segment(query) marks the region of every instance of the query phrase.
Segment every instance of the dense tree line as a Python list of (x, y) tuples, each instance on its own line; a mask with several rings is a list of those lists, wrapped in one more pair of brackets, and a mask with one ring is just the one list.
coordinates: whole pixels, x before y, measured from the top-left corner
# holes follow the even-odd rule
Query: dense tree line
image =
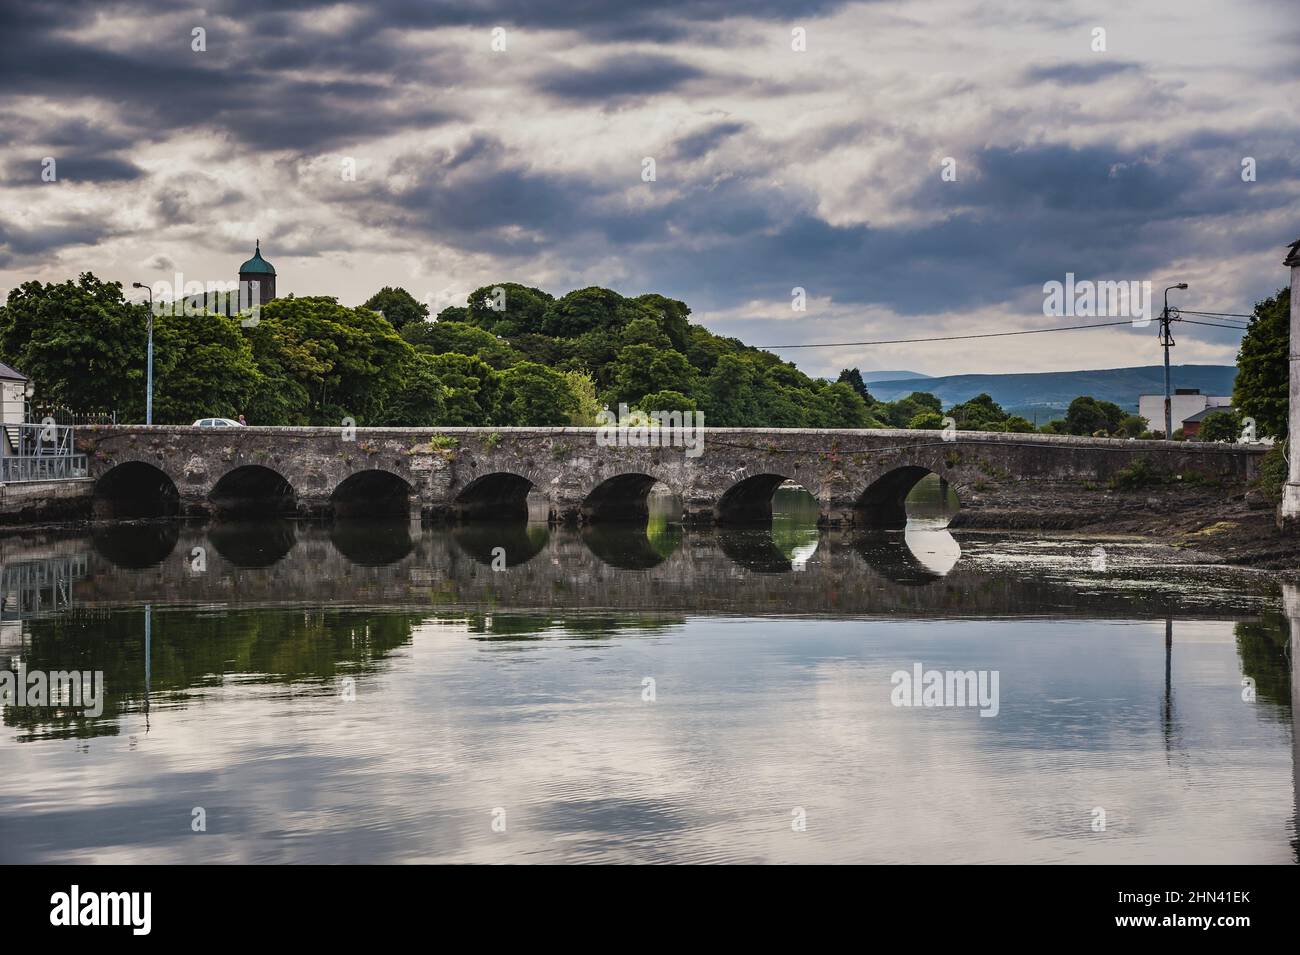
[[(166, 310), (155, 318), (155, 422), (183, 424), (204, 416), (245, 416), (253, 424), (336, 424), (349, 417), (359, 425), (538, 425), (593, 424), (602, 407), (623, 403), (649, 411), (699, 409), (711, 425), (848, 428), (878, 426), (865, 401), (847, 385), (809, 377), (775, 356), (690, 324), (685, 303), (654, 294), (630, 298), (603, 288), (581, 289), (557, 298), (537, 289), (511, 283), (477, 289), (463, 307), (447, 308), (431, 322), (427, 308), (402, 289), (385, 288), (360, 307), (347, 307), (328, 297), (285, 297), (262, 306), (258, 322), (245, 328), (238, 319), (203, 310), (179, 316)], [(116, 410), (123, 421), (143, 419), (147, 307), (126, 301), (121, 286), (85, 273), (74, 283), (26, 283), (12, 291), (0, 314), (0, 354), (36, 381), (43, 400), (81, 410)]]
[[(985, 393), (945, 409), (937, 397), (919, 391), (890, 403), (873, 398), (857, 369), (845, 369), (834, 382), (808, 376), (781, 358), (691, 323), (687, 304), (655, 293), (630, 298), (605, 288), (583, 288), (558, 297), (524, 285), (505, 283), (476, 289), (462, 306), (446, 308), (431, 320), (428, 308), (401, 288), (385, 287), (360, 307), (346, 307), (330, 297), (285, 297), (262, 306), (257, 324), (200, 309), (191, 314), (156, 315), (154, 417), (157, 423), (187, 423), (201, 417), (245, 415), (251, 424), (334, 425), (349, 417), (359, 425), (457, 426), (594, 424), (600, 409), (624, 404), (647, 411), (700, 410), (710, 426), (943, 429), (947, 417), (961, 430), (1030, 432), (1035, 425), (1007, 412)], [(0, 309), (0, 356), (36, 381), (41, 400), (84, 411), (115, 410), (123, 421), (143, 420), (147, 306), (126, 302), (121, 285), (84, 273), (75, 282), (22, 284)], [(1260, 304), (1243, 343), (1235, 402), (1241, 412), (1256, 417), (1261, 436), (1285, 432), (1288, 291)], [(1081, 395), (1063, 417), (1038, 429), (1052, 434), (1144, 436), (1145, 421), (1112, 403)], [(1227, 425), (1210, 419), (1207, 433), (1215, 436)]]

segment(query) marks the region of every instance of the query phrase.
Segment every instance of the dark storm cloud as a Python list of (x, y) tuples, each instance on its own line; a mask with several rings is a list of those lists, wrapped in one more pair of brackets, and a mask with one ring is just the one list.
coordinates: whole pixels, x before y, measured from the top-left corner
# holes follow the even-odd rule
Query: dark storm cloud
[(53, 183), (42, 180), (43, 158), (34, 156), (26, 160), (11, 162), (6, 170), (4, 185), (56, 188), (61, 184), (129, 182), (141, 178), (145, 173), (132, 162), (114, 157), (81, 155), (74, 153), (66, 157), (60, 154), (52, 156), (55, 161), (54, 168), (57, 178)]
[(701, 158), (710, 153), (728, 139), (742, 132), (748, 127), (746, 123), (732, 121), (716, 123), (680, 138), (673, 143), (672, 152), (678, 159), (691, 160)]
[(1171, 207), (1201, 174), (1194, 157), (1170, 148), (1158, 156), (1099, 147), (1077, 148), (1061, 144), (986, 147), (973, 158), (977, 173), (955, 182), (942, 182), (938, 176), (927, 176), (917, 196), (917, 206), (940, 209), (961, 205), (996, 209), (1005, 213), (1018, 210), (1039, 209), (1055, 213), (1094, 216), (1114, 211), (1148, 214)]
[(590, 68), (556, 66), (539, 77), (536, 85), (543, 92), (566, 99), (607, 102), (629, 96), (647, 96), (672, 90), (707, 74), (701, 70), (673, 57), (664, 55), (632, 53), (607, 57)]
[[(1001, 303), (1064, 272), (1142, 278), (1175, 256), (1229, 259), (1275, 241), (1219, 220), (1273, 212), (1300, 171), (1294, 118), (1278, 114), (1240, 133), (1209, 128), (1223, 113), (1198, 121), (1201, 101), (1184, 101), (1178, 82), (1120, 116), (1088, 112), (1104, 80), (1137, 84), (1153, 66), (1109, 59), (1001, 64), (997, 84), (958, 79), (943, 92), (963, 142), (991, 144), (962, 153), (960, 181), (945, 184), (928, 164), (934, 149), (956, 152), (887, 84), (877, 92), (847, 61), (828, 69), (723, 76), (700, 49), (787, 42), (789, 26), (849, 5), (838, 0), (762, 0), (742, 7), (719, 0), (663, 0), (636, 4), (524, 0), (463, 3), (387, 0), (349, 7), (353, 15), (318, 20), (315, 3), (217, 0), (201, 14), (180, 0), (112, 5), (110, 17), (145, 11), (167, 14), (165, 35), (145, 31), (136, 46), (78, 39), (106, 8), (89, 1), (0, 8), (0, 88), (13, 103), (0, 117), (7, 166), (39, 184), (39, 168), (13, 156), (58, 156), (61, 180), (130, 184), (139, 179), (151, 144), (188, 131), (212, 141), (198, 168), (230, 158), (240, 188), (187, 183), (165, 170), (135, 197), (190, 244), (211, 203), (264, 202), (285, 254), (308, 256), (360, 244), (358, 225), (381, 227), (407, 253), (428, 244), (527, 268), (543, 260), (552, 274), (608, 261), (618, 281), (683, 297), (699, 308), (730, 308), (750, 299), (789, 301), (790, 287), (802, 284), (814, 296), (920, 314)], [(508, 128), (522, 107), (554, 121), (554, 143), (610, 118), (591, 116), (608, 104), (626, 111), (666, 93), (682, 98), (685, 108), (665, 119), (678, 138), (635, 147), (617, 178), (605, 153), (584, 168), (580, 141), (562, 158), (539, 159), (536, 130)], [(380, 173), (345, 190), (321, 188), (302, 218), (276, 206), (277, 183), (295, 198), (312, 192), (313, 157), (340, 148)], [(51, 228), (0, 235), (0, 257), (39, 255), (111, 233), (70, 219)], [(403, 156), (390, 165), (380, 139), (450, 126), (462, 145)], [(1009, 28), (1040, 26), (1041, 15), (994, 6), (971, 14), (972, 43), (1003, 15)], [(1115, 142), (1130, 143), (1145, 109), (1150, 147), (1065, 145), (1059, 140), (1116, 129)], [(833, 91), (821, 100), (758, 101), (778, 83), (800, 84), (800, 94)], [(861, 175), (864, 201), (842, 211), (826, 205), (852, 193), (830, 179)], [(658, 184), (639, 182), (638, 160), (662, 149)], [(511, 30), (510, 58), (488, 52), (488, 29)], [(1248, 186), (1239, 177), (1241, 156), (1258, 158), (1260, 181)], [(190, 23), (208, 27), (208, 53), (190, 51)], [(67, 115), (36, 117), (48, 99), (71, 104)], [(465, 29), (412, 40), (414, 31), (441, 27)], [(737, 15), (758, 21), (723, 37)]]
[[(414, 109), (394, 95), (387, 77), (368, 70), (394, 64), (400, 57), (396, 46), (378, 40), (361, 48), (345, 35), (323, 36), (299, 29), (268, 31), (266, 44), (259, 41), (256, 21), (229, 49), (222, 50), (223, 31), (211, 24), (208, 52), (192, 52), (187, 29), (170, 46), (142, 43), (138, 48), (115, 50), (53, 34), (51, 27), (77, 27), (91, 8), (73, 4), (66, 19), (51, 24), (48, 17), (14, 21), (13, 29), (0, 34), (0, 86), (10, 95), (93, 97), (109, 104), (115, 119), (145, 139), (187, 128), (223, 132), (254, 148), (309, 150), (361, 142), (410, 128), (431, 128), (449, 120), (453, 111), (426, 102)], [(88, 150), (103, 133), (87, 129), (88, 139), (77, 142), (73, 124), (64, 129), (64, 145)], [(331, 75), (314, 80), (291, 72), (313, 65), (329, 68)], [(333, 78), (337, 70), (354, 70), (351, 78)], [(197, 26), (212, 18), (194, 14)]]
[[(597, 40), (665, 43), (680, 40), (711, 28), (725, 18), (742, 16), (783, 22), (797, 18), (824, 15), (849, 5), (849, 0), (754, 0), (741, 6), (729, 0), (649, 0), (633, 3), (617, 0), (574, 2), (570, 0), (479, 0), (473, 4), (450, 0), (378, 0), (365, 6), (366, 18), (359, 30), (369, 32), (390, 28), (491, 27), (576, 31)], [(268, 6), (258, 0), (233, 0), (221, 9), (255, 17)], [(308, 0), (279, 4), (281, 9), (307, 10), (314, 5)]]
[(1073, 62), (1036, 65), (1025, 70), (1023, 76), (1029, 83), (1049, 82), (1072, 86), (1089, 85), (1115, 76), (1139, 72), (1143, 69), (1140, 63), (1125, 61), (1098, 60), (1094, 62)]
[(15, 256), (44, 256), (69, 246), (92, 245), (112, 236), (122, 234), (121, 230), (114, 229), (100, 217), (84, 217), (45, 222), (38, 228), (25, 229), (0, 223), (0, 253)]
[[(1176, 245), (1185, 254), (1227, 255), (1255, 251), (1267, 237), (1194, 231), (1201, 217), (1270, 210), (1273, 200), (1263, 191), (1253, 192), (1234, 175), (1223, 175), (1224, 157), (1199, 154), (1172, 143), (1161, 159), (1135, 152), (1053, 146), (991, 147), (975, 157), (980, 176), (950, 184), (928, 175), (913, 197), (916, 211), (951, 212), (934, 221), (877, 228), (862, 225), (834, 226), (807, 212), (761, 227), (761, 215), (754, 214), (755, 228), (738, 233), (718, 228), (727, 238), (708, 250), (647, 249), (636, 256), (649, 272), (672, 275), (686, 286), (675, 291), (703, 295), (719, 308), (735, 298), (734, 290), (718, 289), (717, 278), (780, 300), (797, 284), (843, 303), (881, 304), (907, 314), (995, 304), (1014, 290), (1038, 285), (1071, 270), (1084, 275), (1145, 278), (1168, 259), (1168, 249)], [(736, 218), (747, 202), (756, 211), (771, 205), (748, 187), (736, 190), (727, 202)], [(697, 211), (691, 227), (701, 231), (715, 214), (699, 197), (689, 196), (680, 203)]]
[(591, 261), (615, 245), (642, 285), (683, 297), (700, 308), (724, 308), (752, 297), (785, 301), (796, 284), (841, 303), (883, 305), (907, 315), (985, 306), (1003, 301), (1015, 290), (1035, 287), (1068, 271), (1100, 277), (1146, 279), (1166, 262), (1171, 247), (1214, 255), (1254, 252), (1270, 239), (1194, 229), (1199, 217), (1270, 208), (1265, 192), (1243, 194), (1239, 178), (1221, 174), (1222, 157), (1183, 149), (1175, 141), (1162, 156), (1108, 149), (1043, 145), (987, 148), (974, 158), (979, 174), (959, 183), (943, 183), (929, 174), (912, 198), (915, 210), (931, 213), (924, 222), (876, 228), (864, 225), (833, 226), (817, 216), (802, 196), (773, 189), (762, 170), (717, 182), (681, 183), (673, 201), (630, 213), (622, 203), (627, 185), (532, 173), (501, 145), (474, 144), (474, 159), (452, 156), (422, 171), (420, 188), (397, 196), (369, 197), (454, 245), (520, 254), (533, 239), (506, 238), (514, 227), (545, 236), (548, 247), (572, 261)]

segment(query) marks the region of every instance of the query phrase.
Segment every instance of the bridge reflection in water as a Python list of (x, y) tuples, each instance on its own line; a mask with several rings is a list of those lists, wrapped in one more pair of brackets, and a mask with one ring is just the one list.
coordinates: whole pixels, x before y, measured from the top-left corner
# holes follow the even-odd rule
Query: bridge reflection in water
[[(637, 779), (728, 779), (728, 785), (671, 785), (698, 812), (726, 814), (729, 800), (769, 791), (763, 761), (799, 769), (798, 786), (851, 784), (829, 802), (862, 814), (862, 792), (877, 800), (872, 832), (903, 825), (901, 841), (882, 846), (862, 832), (817, 849), (837, 858), (856, 846), (906, 859), (946, 817), (906, 818), (926, 797), (907, 788), (934, 768), (914, 761), (918, 713), (900, 714), (886, 703), (890, 671), (913, 660), (1003, 669), (1003, 716), (998, 720), (929, 719), (926, 752), (943, 750), (945, 781), (1015, 794), (1007, 819), (1022, 820), (1080, 789), (1194, 798), (1217, 823), (1194, 835), (1263, 853), (1276, 849), (1278, 789), (1296, 786), (1273, 746), (1279, 731), (1289, 735), (1296, 688), (1275, 586), (1258, 578), (1179, 580), (1148, 575), (1144, 582), (1091, 571), (1092, 543), (1078, 541), (1054, 569), (991, 559), (1007, 541), (951, 534), (942, 527), (952, 504), (935, 482), (903, 531), (820, 529), (809, 523), (810, 505), (793, 488), (779, 490), (770, 524), (688, 529), (672, 521), (672, 501), (652, 499), (644, 524), (555, 527), (521, 518), (432, 528), (406, 519), (190, 523), (171, 521), (104, 525), (85, 535), (1, 542), (5, 648), (31, 670), (103, 670), (108, 690), (102, 715), (5, 707), (0, 756), (20, 759), (34, 739), (80, 747), (97, 770), (84, 792), (40, 774), (47, 811), (0, 785), (19, 821), (0, 824), (4, 859), (41, 860), (52, 849), (86, 853), (74, 840), (91, 825), (111, 824), (116, 850), (140, 858), (175, 858), (219, 843), (173, 842), (163, 831), (153, 791), (171, 793), (185, 775), (184, 805), (220, 805), (224, 844), (264, 845), (270, 830), (291, 836), (263, 852), (333, 852), (334, 835), (302, 838), (302, 816), (280, 816), (278, 806), (320, 803), (325, 794), (378, 841), (364, 843), (376, 858), (406, 858), (388, 845), (455, 842), (417, 827), (382, 794), (445, 803), (471, 815), (502, 778), (533, 794), (600, 792), (581, 804), (631, 813), (631, 835), (594, 812), (578, 812), (579, 838), (645, 842), (650, 815), (681, 837), (654, 804), (638, 815)], [(1224, 737), (1238, 732), (1255, 743), (1232, 754), (1231, 772), (1251, 771), (1255, 808), (1234, 830), (1212, 783)], [(644, 672), (666, 674), (668, 724), (637, 701)], [(1067, 856), (1096, 848), (1058, 830), (1025, 841)], [(339, 765), (351, 763), (384, 784), (337, 787)], [(339, 687), (346, 680), (362, 688), (363, 706), (339, 711)], [(1153, 851), (1118, 820), (1115, 844)], [(685, 775), (661, 763), (681, 738)], [(1249, 709), (1236, 696), (1247, 677), (1259, 696)], [(289, 755), (267, 726), (298, 734)], [(572, 808), (567, 796), (544, 806), (554, 820)], [(607, 769), (613, 752), (627, 753), (627, 771)], [(136, 748), (174, 761), (156, 770)], [(173, 742), (197, 738), (207, 742), (192, 754)], [(1168, 831), (1157, 811), (1140, 828)], [(564, 842), (543, 826), (546, 847)], [(1154, 759), (1138, 744), (1156, 740)], [(540, 776), (527, 775), (542, 752)]]

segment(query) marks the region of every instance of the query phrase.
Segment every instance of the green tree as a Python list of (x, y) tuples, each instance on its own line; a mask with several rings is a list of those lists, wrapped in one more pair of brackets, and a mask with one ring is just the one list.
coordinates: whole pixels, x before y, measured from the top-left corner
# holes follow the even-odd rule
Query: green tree
[(701, 376), (707, 376), (716, 365), (718, 360), (724, 353), (735, 352), (735, 340), (722, 339), (700, 326), (690, 326), (685, 347), (681, 349), (693, 366)]
[(1255, 419), (1257, 436), (1281, 438), (1287, 436), (1289, 401), (1289, 332), (1290, 288), (1284, 288), (1274, 296), (1257, 303), (1240, 346), (1233, 392), (1233, 404), (1241, 414)]
[(454, 353), (478, 356), (498, 371), (524, 359), (522, 355), (508, 343), (488, 332), (469, 323), (436, 321), (415, 323), (404, 326), (401, 331), (402, 338), (410, 344), (434, 354)]
[(554, 300), (552, 296), (542, 290), (508, 282), (478, 288), (468, 296), (468, 322), (503, 338), (512, 338), (516, 336), (544, 331), (544, 316)]
[(84, 411), (117, 409), (120, 420), (143, 419), (144, 405), (147, 308), (126, 302), (119, 282), (104, 282), (87, 271), (74, 281), (46, 285), (32, 280), (9, 292), (7, 303), (0, 311), (0, 352), (9, 363), (34, 381), (39, 399)]
[(1119, 431), (1121, 423), (1130, 414), (1117, 404), (1109, 401), (1098, 399), (1097, 403), (1106, 419), (1106, 429), (1108, 433), (1113, 434)]
[(917, 430), (942, 430), (944, 426), (943, 416), (937, 411), (926, 410), (919, 413), (907, 423), (906, 428)]
[(727, 354), (720, 357), (713, 371), (709, 376), (704, 387), (703, 409), (710, 425), (735, 427), (753, 423), (756, 403), (755, 386), (756, 368), (745, 356)]
[(469, 324), (471, 315), (468, 308), (464, 306), (449, 306), (438, 313), (435, 319), (436, 322), (443, 323), (462, 323)]
[(1227, 408), (1210, 414), (1202, 420), (1196, 436), (1197, 440), (1205, 442), (1236, 442), (1243, 431), (1241, 415), (1231, 408)]
[(449, 353), (428, 357), (437, 380), (447, 389), (444, 393), (444, 424), (452, 426), (485, 426), (498, 423), (499, 408), (501, 399), (501, 376), (479, 358)]
[(447, 390), (438, 377), (437, 364), (433, 356), (417, 350), (407, 357), (396, 385), (388, 391), (384, 406), (377, 414), (377, 424), (382, 426), (419, 427), (445, 424), (447, 416), (445, 399)]
[(587, 372), (578, 370), (568, 370), (563, 373), (568, 388), (574, 399), (574, 409), (570, 416), (570, 424), (577, 426), (593, 426), (597, 424), (597, 416), (603, 408), (597, 397), (595, 381)]
[(870, 403), (864, 400), (849, 382), (841, 380), (834, 383), (820, 382), (813, 396), (813, 413), (816, 420), (808, 423), (816, 427), (861, 429), (882, 427), (882, 423), (872, 415)]
[(685, 353), (689, 345), (691, 331), (688, 317), (691, 310), (685, 303), (656, 293), (640, 295), (633, 300), (640, 308), (657, 316), (661, 330), (667, 337), (672, 348)]
[(547, 367), (530, 362), (522, 362), (501, 373), (501, 398), (498, 423), (512, 426), (560, 426), (569, 424), (572, 416), (578, 408), (578, 403), (563, 374)]
[(876, 402), (869, 392), (859, 370), (856, 368), (844, 369), (840, 372), (837, 382), (847, 383), (862, 399), (868, 407), (873, 406)]
[(982, 393), (965, 402), (955, 405), (947, 413), (956, 420), (958, 428), (962, 430), (989, 431), (1005, 431), (1006, 413), (987, 393)]
[(1107, 412), (1098, 401), (1090, 396), (1079, 396), (1072, 401), (1067, 410), (1065, 421), (1065, 426), (1067, 433), (1080, 436), (1093, 435), (1100, 431), (1109, 433), (1111, 429)]
[(418, 301), (403, 288), (385, 287), (366, 301), (363, 307), (381, 313), (390, 324), (399, 331), (408, 325), (427, 321), (429, 314), (428, 306)]
[(636, 318), (621, 330), (620, 341), (624, 346), (638, 344), (650, 345), (660, 350), (669, 350), (673, 348), (672, 343), (658, 321), (650, 317)]
[(909, 422), (918, 415), (928, 411), (942, 416), (942, 405), (939, 398), (929, 393), (913, 392), (909, 395), (893, 402), (884, 403), (880, 407), (885, 423), (891, 427), (900, 428), (910, 427)]
[(258, 419), (266, 423), (334, 425), (349, 417), (359, 424), (371, 423), (386, 404), (390, 393), (400, 388), (400, 377), (413, 350), (381, 315), (369, 309), (343, 307), (331, 296), (278, 299), (261, 307), (261, 322), (249, 333), (255, 359), (264, 379), (253, 401)]
[[(249, 401), (257, 390), (261, 377), (253, 358), (252, 349), (236, 319), (204, 312), (189, 316), (162, 315), (155, 319), (155, 361), (154, 422), (161, 424), (188, 424), (199, 418), (213, 416), (236, 418), (247, 410)], [(252, 418), (249, 423), (272, 423)]]
[(1116, 432), (1124, 437), (1137, 438), (1147, 432), (1147, 423), (1145, 418), (1135, 414), (1128, 414), (1121, 420)]
[(679, 392), (670, 390), (663, 390), (646, 395), (636, 403), (635, 407), (647, 413), (681, 411), (679, 412), (696, 411), (697, 407), (695, 400)]
[(647, 344), (634, 344), (622, 348), (612, 369), (610, 392), (610, 403), (626, 402), (630, 406), (637, 404), (644, 395), (657, 391), (670, 390), (691, 394), (695, 388), (694, 372), (685, 356), (673, 350), (663, 350)]
[(575, 337), (591, 331), (616, 332), (640, 317), (659, 318), (653, 308), (625, 298), (612, 290), (596, 287), (572, 291), (550, 303), (542, 319), (542, 327), (538, 330), (554, 337)]

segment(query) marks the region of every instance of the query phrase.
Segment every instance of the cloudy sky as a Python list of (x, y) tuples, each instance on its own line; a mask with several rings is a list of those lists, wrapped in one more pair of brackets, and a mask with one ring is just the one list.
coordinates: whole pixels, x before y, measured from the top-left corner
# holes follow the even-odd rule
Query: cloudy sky
[[(1194, 309), (1241, 313), (1288, 281), (1280, 259), (1300, 231), (1300, 28), (1292, 0), (916, 0), (909, 2), (650, 0), (634, 4), (565, 0), (373, 0), (324, 6), (271, 0), (213, 0), (202, 7), (166, 0), (55, 0), (0, 8), (0, 293), (27, 279), (61, 280), (85, 270), (119, 281), (230, 280), (258, 237), (279, 274), (279, 293), (328, 294), (357, 305), (384, 284), (401, 285), (439, 310), (480, 285), (513, 280), (558, 293), (592, 284), (683, 298), (708, 328), (759, 345), (850, 341), (1031, 328), (1070, 323), (1043, 315), (1043, 282), (1079, 278), (1191, 283), (1179, 302)], [(783, 351), (811, 374), (833, 374), (845, 365), (940, 374), (1112, 367), (1159, 362), (1153, 330), (1124, 328), (969, 342)], [(1232, 362), (1238, 336), (1228, 330), (1182, 327), (1176, 362)], [(807, 311), (791, 309), (793, 287), (807, 289)], [(54, 157), (57, 181), (43, 182), (44, 157)], [(1242, 181), (1243, 158), (1253, 158), (1257, 181)], [(945, 158), (955, 159), (956, 182), (941, 178)], [(643, 181), (646, 158), (654, 159), (655, 181)]]

